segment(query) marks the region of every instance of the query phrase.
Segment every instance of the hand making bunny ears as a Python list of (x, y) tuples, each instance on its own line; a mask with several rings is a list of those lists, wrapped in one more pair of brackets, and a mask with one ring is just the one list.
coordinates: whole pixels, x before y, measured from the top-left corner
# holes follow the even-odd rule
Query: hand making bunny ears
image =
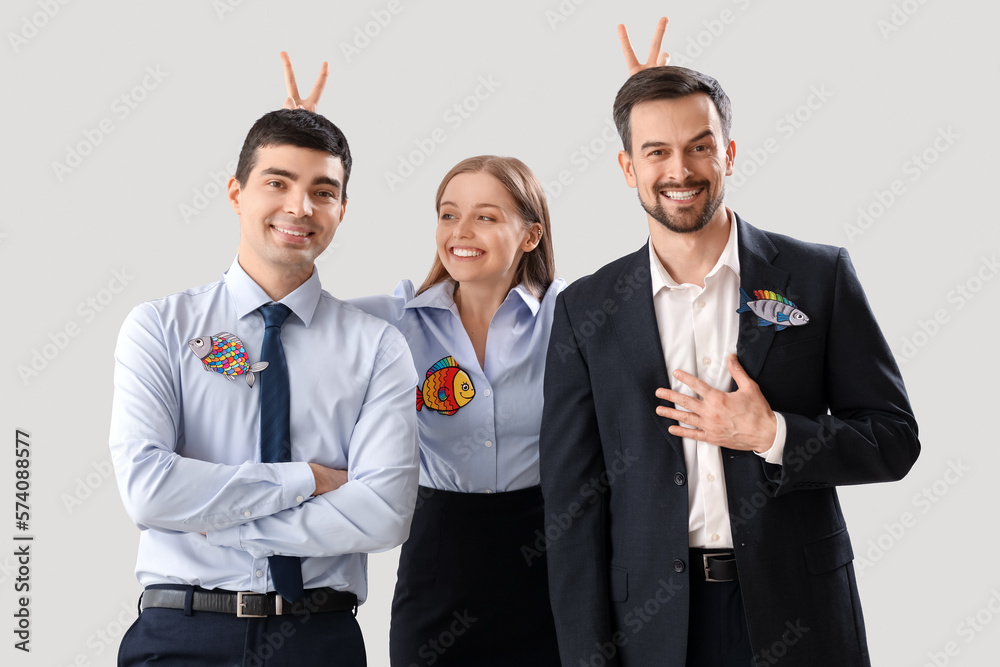
[(629, 72), (629, 77), (642, 70), (657, 66), (664, 66), (669, 64), (670, 57), (668, 52), (661, 52), (663, 36), (669, 19), (661, 16), (657, 24), (650, 47), (648, 58), (645, 64), (640, 63), (631, 44), (625, 24), (619, 24), (617, 29), (622, 49)]

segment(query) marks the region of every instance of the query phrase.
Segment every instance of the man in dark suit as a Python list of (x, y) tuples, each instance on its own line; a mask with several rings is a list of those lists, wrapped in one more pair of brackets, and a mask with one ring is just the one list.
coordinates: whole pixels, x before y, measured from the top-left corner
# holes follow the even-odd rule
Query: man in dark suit
[(616, 96), (615, 119), (625, 147), (618, 158), (629, 186), (636, 188), (649, 223), (650, 244), (574, 283), (559, 297), (547, 358), (540, 458), (545, 507), (550, 592), (563, 667), (614, 665), (628, 666), (833, 665), (840, 667), (870, 664), (852, 560), (853, 553), (835, 486), (896, 480), (906, 475), (919, 453), (916, 426), (897, 366), (876, 322), (845, 250), (807, 243), (752, 227), (723, 204), (725, 177), (733, 172), (730, 102), (715, 79), (681, 67), (655, 67), (631, 76)]

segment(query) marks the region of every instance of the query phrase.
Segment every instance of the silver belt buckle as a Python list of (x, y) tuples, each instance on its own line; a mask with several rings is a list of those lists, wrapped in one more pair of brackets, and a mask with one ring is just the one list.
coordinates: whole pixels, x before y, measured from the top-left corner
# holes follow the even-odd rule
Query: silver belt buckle
[[(237, 597), (237, 605), (236, 616), (239, 618), (264, 618), (269, 614), (248, 614), (244, 612), (244, 596), (249, 595), (254, 595), (267, 597), (268, 593), (258, 593), (247, 591), (241, 591), (236, 593)], [(275, 615), (282, 615), (283, 609), (283, 599), (280, 594), (275, 593)]]
[(705, 575), (705, 580), (708, 582), (725, 582), (731, 580), (723, 579), (715, 579), (711, 577), (708, 559), (711, 557), (722, 556), (727, 556), (731, 554), (724, 552), (719, 553), (703, 554), (703, 564)]

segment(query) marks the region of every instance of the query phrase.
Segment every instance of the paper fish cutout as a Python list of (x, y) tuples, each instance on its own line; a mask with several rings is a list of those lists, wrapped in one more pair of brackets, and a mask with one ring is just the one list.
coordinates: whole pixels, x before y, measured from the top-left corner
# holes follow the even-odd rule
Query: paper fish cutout
[(756, 300), (752, 300), (741, 287), (740, 292), (741, 307), (736, 311), (739, 313), (752, 312), (758, 316), (760, 326), (767, 326), (776, 325), (776, 330), (780, 331), (790, 326), (799, 326), (807, 324), (809, 320), (808, 316), (796, 307), (794, 303), (777, 293), (766, 290), (754, 290)]
[(475, 392), (471, 379), (467, 373), (459, 367), (454, 358), (450, 356), (437, 361), (427, 372), (425, 380), (422, 385), (416, 389), (416, 397), (417, 412), (425, 406), (444, 415), (453, 415), (462, 407), (467, 404), (473, 399)]
[(235, 380), (237, 375), (244, 375), (249, 386), (253, 387), (255, 380), (255, 373), (262, 371), (269, 366), (268, 362), (250, 363), (242, 341), (236, 336), (227, 332), (223, 332), (210, 336), (205, 336), (193, 339), (188, 342), (188, 346), (202, 362), (206, 371), (213, 371), (221, 374), (228, 380)]

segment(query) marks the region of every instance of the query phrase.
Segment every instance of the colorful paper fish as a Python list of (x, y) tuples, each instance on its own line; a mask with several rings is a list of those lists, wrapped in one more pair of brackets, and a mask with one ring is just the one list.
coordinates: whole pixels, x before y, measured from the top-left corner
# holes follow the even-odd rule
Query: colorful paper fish
[(188, 342), (189, 347), (202, 362), (206, 371), (212, 371), (222, 374), (228, 380), (235, 380), (237, 375), (244, 375), (249, 386), (253, 387), (255, 380), (255, 373), (262, 371), (268, 366), (268, 362), (250, 363), (242, 341), (236, 336), (227, 332), (223, 332), (210, 336), (205, 336), (193, 339)]
[(425, 405), (430, 409), (445, 415), (453, 415), (462, 407), (467, 404), (473, 399), (475, 392), (471, 379), (467, 373), (459, 367), (454, 358), (450, 356), (437, 361), (426, 373), (426, 378), (421, 387), (416, 388), (416, 399), (417, 411), (421, 410)]
[(760, 326), (776, 325), (776, 330), (780, 331), (790, 326), (799, 326), (807, 324), (809, 320), (808, 316), (796, 307), (794, 303), (777, 293), (766, 290), (754, 290), (756, 300), (752, 300), (741, 287), (740, 292), (741, 307), (736, 311), (739, 313), (752, 312), (758, 316)]

